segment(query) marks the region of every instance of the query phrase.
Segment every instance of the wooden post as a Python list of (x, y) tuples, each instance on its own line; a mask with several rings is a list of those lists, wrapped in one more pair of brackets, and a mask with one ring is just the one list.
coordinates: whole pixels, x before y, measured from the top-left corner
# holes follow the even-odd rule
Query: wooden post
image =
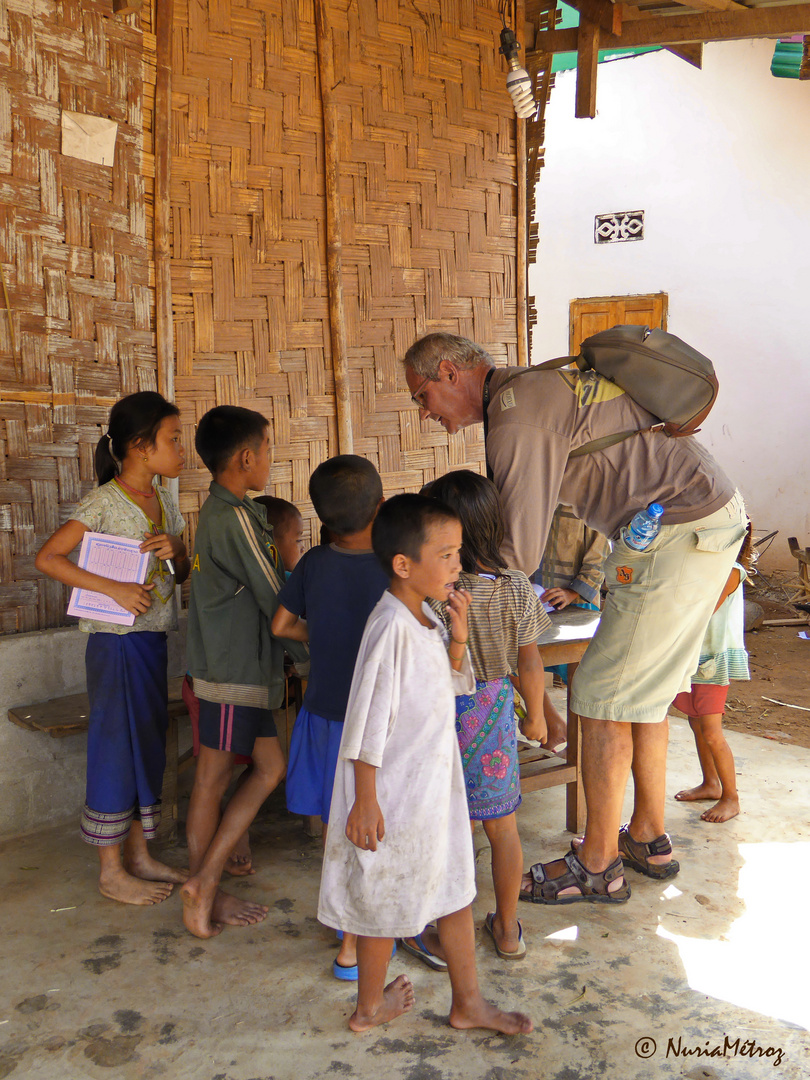
[(575, 117), (580, 118), (596, 118), (596, 93), (600, 29), (597, 24), (581, 19), (578, 31), (577, 41), (578, 45), (576, 99)]
[[(516, 170), (517, 192), (516, 267), (517, 360), (519, 365), (525, 366), (529, 364), (528, 315), (528, 198), (527, 121), (516, 117)], [(525, 27), (525, 5), (521, 0), (517, 0), (513, 26)]]
[(319, 78), (323, 112), (326, 213), (326, 241), (328, 300), (332, 362), (334, 376), (338, 435), (338, 449), (341, 454), (353, 453), (353, 442), (347, 349), (342, 289), (342, 216), (340, 198), (340, 177), (338, 147), (337, 105), (333, 93), (335, 82), (333, 60), (333, 47), (327, 0), (316, 0), (315, 7)]
[(170, 199), (171, 159), (170, 135), (171, 121), (173, 0), (156, 0), (156, 82), (153, 124), (155, 168), (154, 195), (154, 239), (157, 375), (158, 391), (168, 400), (173, 401), (175, 392), (171, 276), (170, 225), (171, 203)]

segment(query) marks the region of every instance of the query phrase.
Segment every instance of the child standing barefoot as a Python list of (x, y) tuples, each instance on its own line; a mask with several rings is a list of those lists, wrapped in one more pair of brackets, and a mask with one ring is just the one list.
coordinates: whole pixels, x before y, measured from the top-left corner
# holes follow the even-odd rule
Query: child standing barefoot
[(681, 790), (674, 797), (680, 801), (718, 801), (700, 815), (703, 821), (722, 824), (740, 813), (733, 755), (722, 731), (722, 720), (730, 680), (746, 680), (750, 678), (747, 653), (744, 646), (744, 606), (742, 585), (751, 563), (751, 526), (749, 522), (747, 535), (714, 613), (708, 625), (701, 650), (700, 665), (692, 680), (691, 691), (678, 694), (672, 705), (687, 715), (693, 732), (703, 776), (700, 784), (694, 788)]
[[(88, 634), (86, 662), (90, 704), (86, 802), (81, 821), (82, 839), (98, 848), (100, 863), (99, 891), (108, 898), (135, 905), (150, 905), (163, 901), (188, 874), (154, 860), (146, 847), (159, 825), (167, 724), (167, 630), (176, 627), (175, 584), (186, 579), (190, 568), (181, 536), (185, 523), (168, 489), (153, 484), (157, 476), (176, 477), (185, 463), (178, 409), (155, 392), (140, 392), (121, 399), (111, 410), (108, 431), (98, 443), (94, 462), (99, 486), (81, 502), (71, 518), (45, 543), (36, 558), (36, 569), (65, 584), (100, 592), (136, 616), (132, 627), (83, 619), (79, 628)], [(140, 550), (150, 552), (146, 584), (116, 582), (76, 567), (68, 557), (89, 530), (143, 540)]]
[(469, 645), (476, 686), (474, 694), (456, 697), (456, 729), (461, 751), (470, 819), (481, 822), (490, 842), (496, 910), (486, 916), (484, 927), (501, 959), (520, 959), (527, 953), (516, 911), (522, 873), (522, 852), (515, 814), (521, 800), (511, 674), (516, 670), (528, 714), (521, 726), (528, 737), (542, 741), (547, 737), (544, 715), (544, 671), (536, 640), (550, 622), (527, 577), (518, 571), (505, 570), (500, 552), (504, 524), (497, 490), (491, 481), (466, 469), (445, 475), (433, 483), (430, 494), (458, 513), (463, 529), (460, 587), (469, 593)]
[[(481, 997), (475, 966), (471, 903), (475, 893), (474, 861), (461, 762), (454, 730), (454, 689), (472, 691), (474, 684), (466, 647), (468, 594), (454, 590), (460, 567), (461, 526), (453, 512), (431, 498), (401, 494), (382, 505), (371, 534), (374, 549), (391, 583), (369, 618), (361, 644), (348, 705), (335, 782), (317, 916), (324, 924), (358, 935), (358, 999), (348, 1026), (359, 1033), (408, 1011), (414, 1004), (413, 988), (405, 975), (384, 984), (394, 938), (415, 936), (429, 920), (436, 919), (452, 985), (451, 1025), (458, 1028), (482, 1027), (506, 1033), (531, 1032), (533, 1023), (524, 1014), (503, 1012)], [(452, 634), (449, 641), (440, 623), (423, 599), (447, 601)]]

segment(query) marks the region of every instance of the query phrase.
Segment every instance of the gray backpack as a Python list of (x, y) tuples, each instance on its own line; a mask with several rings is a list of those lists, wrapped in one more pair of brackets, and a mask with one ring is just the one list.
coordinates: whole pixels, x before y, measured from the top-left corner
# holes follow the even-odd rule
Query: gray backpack
[(657, 418), (658, 422), (649, 428), (616, 433), (591, 442), (571, 452), (570, 456), (575, 457), (603, 449), (645, 431), (660, 430), (670, 437), (682, 437), (694, 434), (713, 406), (718, 392), (718, 383), (711, 361), (674, 335), (662, 330), (633, 325), (615, 327), (596, 333), (582, 342), (579, 356), (557, 358), (525, 369), (507, 382), (528, 372), (562, 368), (573, 362), (582, 371), (593, 370), (616, 384), (638, 404)]

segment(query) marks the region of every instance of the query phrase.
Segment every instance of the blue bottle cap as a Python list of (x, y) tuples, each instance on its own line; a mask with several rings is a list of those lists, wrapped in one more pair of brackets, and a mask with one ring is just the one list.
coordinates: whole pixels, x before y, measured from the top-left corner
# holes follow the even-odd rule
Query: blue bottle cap
[(664, 511), (664, 507), (658, 503), (652, 502), (648, 507), (648, 513), (651, 517), (655, 518), (659, 518), (663, 515)]

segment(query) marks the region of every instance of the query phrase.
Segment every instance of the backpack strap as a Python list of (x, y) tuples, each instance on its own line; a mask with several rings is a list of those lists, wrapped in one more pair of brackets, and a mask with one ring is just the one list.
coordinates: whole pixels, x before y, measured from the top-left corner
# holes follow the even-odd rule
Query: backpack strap
[[(644, 429), (635, 429), (619, 433), (614, 433), (592, 441), (573, 450), (568, 455), (569, 459), (600, 451), (617, 444), (635, 435), (664, 430), (664, 422), (660, 422)], [(502, 383), (498, 390), (499, 394), (510, 383), (521, 376), (534, 371), (547, 370), (556, 370), (573, 363), (581, 371), (591, 370), (582, 356), (562, 356), (544, 362), (540, 364), (529, 366), (515, 373)], [(486, 403), (489, 403), (489, 377), (487, 381)], [(485, 445), (488, 424), (485, 424)], [(495, 369), (490, 369), (490, 376)], [(487, 461), (488, 476), (490, 471)], [(486, 407), (484, 414), (486, 419)]]

